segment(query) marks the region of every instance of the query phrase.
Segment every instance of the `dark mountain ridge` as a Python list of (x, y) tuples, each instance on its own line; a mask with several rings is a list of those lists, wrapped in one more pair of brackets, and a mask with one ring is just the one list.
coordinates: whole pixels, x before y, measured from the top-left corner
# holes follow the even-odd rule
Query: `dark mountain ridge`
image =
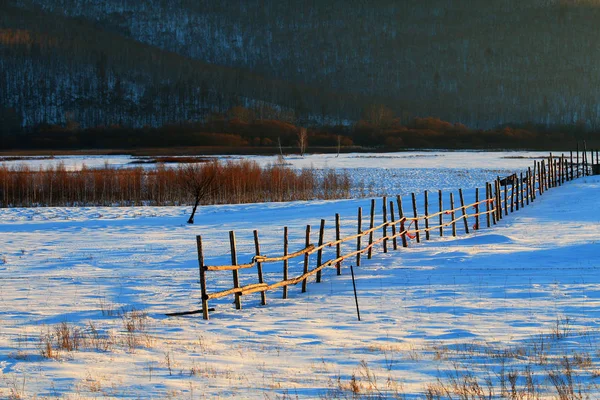
[[(135, 127), (204, 120), (212, 113), (223, 113), (235, 105), (264, 110), (271, 117), (306, 125), (357, 122), (371, 104), (384, 104), (404, 121), (413, 116), (432, 116), (482, 129), (505, 124), (530, 122), (547, 126), (577, 124), (596, 131), (600, 122), (600, 50), (595, 33), (600, 25), (599, 1), (538, 0), (489, 2), (433, 0), (379, 1), (375, 4), (357, 0), (308, 1), (232, 0), (225, 2), (210, 0), (97, 1), (93, 0), (13, 0), (2, 7), (0, 43), (2, 70), (0, 77), (0, 104), (13, 111), (25, 127), (41, 123), (74, 123), (85, 127), (116, 124)], [(1, 38), (25, 31), (34, 38), (32, 44)]]

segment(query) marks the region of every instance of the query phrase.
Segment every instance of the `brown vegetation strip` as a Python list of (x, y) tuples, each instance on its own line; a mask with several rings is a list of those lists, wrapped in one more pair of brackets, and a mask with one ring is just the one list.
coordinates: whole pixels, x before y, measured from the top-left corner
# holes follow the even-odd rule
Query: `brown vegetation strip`
[(295, 170), (283, 165), (260, 166), (254, 161), (213, 161), (196, 164), (186, 164), (169, 167), (159, 165), (153, 168), (143, 168), (139, 167), (119, 169), (109, 167), (94, 169), (84, 167), (80, 170), (70, 171), (64, 165), (52, 166), (37, 169), (23, 165), (10, 166), (0, 165), (0, 207), (70, 206), (189, 205), (195, 201), (194, 189), (189, 184), (202, 176), (215, 176), (202, 199), (201, 204), (229, 204), (261, 202), (348, 198), (350, 193), (350, 179), (348, 174), (332, 170), (322, 173), (314, 169)]

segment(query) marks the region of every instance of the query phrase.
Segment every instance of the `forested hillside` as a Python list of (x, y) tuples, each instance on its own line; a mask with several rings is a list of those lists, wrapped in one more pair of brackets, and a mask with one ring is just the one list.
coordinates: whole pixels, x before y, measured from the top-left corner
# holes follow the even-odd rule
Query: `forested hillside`
[(145, 0), (7, 0), (0, 8), (0, 117), (9, 125), (33, 126), (42, 122), (87, 127), (116, 124), (134, 127), (155, 126), (186, 121), (205, 121), (211, 113), (223, 113), (235, 106), (243, 106), (269, 117), (305, 125), (355, 123), (373, 104), (384, 104), (405, 122), (416, 116), (432, 116), (478, 128), (491, 128), (502, 124), (531, 122), (544, 125), (578, 124), (594, 130), (600, 126), (600, 51), (596, 33), (600, 24), (600, 2), (588, 0), (531, 0), (475, 1), (421, 0), (365, 2), (361, 0), (301, 1), (254, 0)]

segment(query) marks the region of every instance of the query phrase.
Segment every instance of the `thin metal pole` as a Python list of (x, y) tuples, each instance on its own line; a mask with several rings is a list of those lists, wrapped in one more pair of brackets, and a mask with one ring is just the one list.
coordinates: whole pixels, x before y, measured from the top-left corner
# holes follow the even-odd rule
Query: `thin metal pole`
[(352, 280), (353, 284), (354, 294), (356, 306), (358, 321), (361, 321), (360, 314), (359, 306), (358, 302), (356, 286), (355, 279), (355, 277), (352, 264), (350, 265)]

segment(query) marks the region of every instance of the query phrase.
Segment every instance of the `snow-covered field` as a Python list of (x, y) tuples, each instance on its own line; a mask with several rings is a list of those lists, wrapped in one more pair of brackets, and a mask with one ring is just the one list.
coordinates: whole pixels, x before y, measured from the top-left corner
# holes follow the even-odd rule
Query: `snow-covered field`
[[(228, 264), (228, 230), (236, 229), (240, 263), (253, 255), (252, 229), (259, 228), (263, 253), (281, 255), (283, 225), (290, 228), (290, 252), (302, 248), (305, 224), (316, 226), (323, 217), (330, 227), (335, 213), (340, 213), (345, 232), (354, 232), (357, 206), (368, 210), (369, 200), (256, 204), (202, 207), (195, 226), (185, 224), (189, 209), (177, 207), (0, 209), (0, 398), (224, 398), (387, 398), (426, 398), (426, 393), (453, 393), (460, 390), (500, 394), (503, 386), (510, 395), (513, 389), (557, 398), (558, 388), (578, 390), (592, 398), (600, 398), (600, 321), (600, 211), (600, 178), (588, 176), (547, 192), (530, 206), (503, 219), (497, 226), (454, 238), (433, 236), (432, 241), (367, 259), (355, 270), (362, 321), (358, 322), (348, 263), (339, 277), (332, 268), (325, 271), (320, 285), (311, 280), (305, 293), (291, 286), (288, 300), (281, 300), (281, 291), (268, 292), (268, 306), (259, 306), (260, 294), (243, 297), (243, 310), (236, 311), (230, 298), (210, 302), (217, 309), (206, 322), (199, 316), (167, 318), (163, 313), (198, 309), (200, 300), (195, 235), (203, 235), (207, 264)], [(516, 170), (533, 164), (531, 159), (482, 156), (438, 164), (437, 157), (423, 157), (418, 168), (476, 170)], [(212, 273), (208, 277), (210, 291), (231, 287), (231, 273)], [(380, 156), (359, 167), (405, 169), (400, 160), (384, 164)], [(280, 279), (281, 264), (266, 265), (266, 280)], [(427, 188), (447, 188), (418, 178), (421, 170), (406, 171)], [(242, 283), (255, 282), (254, 270), (241, 270)], [(63, 322), (66, 330), (79, 332), (79, 338), (57, 332)], [(290, 265), (291, 277), (300, 273), (302, 266), (295, 262)], [(316, 164), (317, 155), (296, 162)], [(447, 177), (450, 189), (462, 186)], [(56, 336), (71, 340), (57, 346)]]
[[(546, 152), (500, 151), (495, 152), (475, 151), (410, 151), (394, 153), (372, 153), (328, 154), (309, 154), (304, 157), (291, 155), (285, 157), (285, 162), (293, 168), (313, 168), (325, 171), (331, 169), (346, 171), (350, 174), (354, 188), (353, 193), (356, 198), (372, 195), (399, 194), (408, 194), (412, 191), (419, 192), (426, 190), (473, 188), (497, 177), (510, 174), (517, 170), (523, 170), (533, 165), (533, 160), (549, 156)], [(136, 166), (147, 168), (156, 166), (156, 164), (135, 164), (136, 161), (148, 161), (150, 158), (137, 158), (129, 156), (57, 156), (51, 159), (41, 158), (5, 162), (6, 165), (24, 164), (34, 168), (63, 164), (69, 169), (80, 169), (84, 165), (90, 168), (109, 166), (116, 168)], [(276, 156), (214, 156), (222, 160), (252, 159), (264, 166), (278, 162)]]

